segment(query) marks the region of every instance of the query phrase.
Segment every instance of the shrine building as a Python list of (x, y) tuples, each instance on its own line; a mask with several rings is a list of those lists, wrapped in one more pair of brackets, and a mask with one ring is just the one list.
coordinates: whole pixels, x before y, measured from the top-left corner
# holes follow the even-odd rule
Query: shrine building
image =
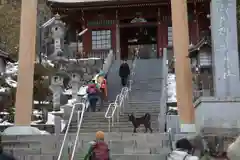
[[(53, 14), (59, 14), (68, 27), (69, 43), (82, 44), (82, 50), (76, 49), (76, 54), (92, 54), (90, 53), (98, 54), (112, 50), (116, 53), (116, 58), (129, 58), (133, 52), (132, 50), (137, 47), (145, 48), (142, 56), (150, 58), (156, 58), (161, 56), (163, 52), (163, 48), (171, 48), (173, 45), (171, 11), (171, 0), (165, 0), (105, 0), (48, 0), (48, 4), (51, 8)], [(209, 18), (210, 10), (210, 0), (189, 0), (188, 3), (189, 41), (191, 45), (195, 45), (202, 39), (201, 34), (204, 31), (210, 31), (210, 22)], [(89, 30), (81, 37), (78, 37), (77, 34), (86, 28)]]

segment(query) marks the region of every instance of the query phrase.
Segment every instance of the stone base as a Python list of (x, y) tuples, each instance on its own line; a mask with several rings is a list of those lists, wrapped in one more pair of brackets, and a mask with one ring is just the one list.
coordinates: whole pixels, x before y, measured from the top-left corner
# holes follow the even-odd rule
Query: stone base
[(43, 134), (38, 128), (29, 126), (11, 126), (13, 127), (8, 127), (8, 128), (4, 130), (3, 135), (39, 135)]
[(195, 133), (196, 131), (196, 129), (195, 124), (183, 124), (179, 125), (181, 126), (180, 130), (181, 128), (181, 132), (186, 133)]
[(194, 104), (195, 108), (195, 121), (198, 132), (199, 131), (204, 128), (229, 128), (227, 129), (234, 128), (240, 128), (240, 121), (239, 117), (240, 109), (240, 98), (228, 98), (222, 99), (214, 97), (201, 97), (201, 98), (197, 100)]

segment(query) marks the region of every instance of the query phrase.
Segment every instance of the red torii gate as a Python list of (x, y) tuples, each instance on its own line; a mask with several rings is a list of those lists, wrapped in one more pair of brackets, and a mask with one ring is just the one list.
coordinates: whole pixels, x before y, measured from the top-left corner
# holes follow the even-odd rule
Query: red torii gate
[(176, 81), (177, 101), (178, 109), (180, 117), (181, 131), (184, 132), (194, 132), (196, 131), (194, 121), (195, 117), (194, 116), (194, 111), (192, 99), (192, 74), (190, 68), (190, 59), (188, 58), (189, 40), (188, 24), (187, 5), (187, 1), (185, 0), (171, 0), (172, 21), (173, 33), (173, 43), (174, 53), (176, 60), (175, 65)]

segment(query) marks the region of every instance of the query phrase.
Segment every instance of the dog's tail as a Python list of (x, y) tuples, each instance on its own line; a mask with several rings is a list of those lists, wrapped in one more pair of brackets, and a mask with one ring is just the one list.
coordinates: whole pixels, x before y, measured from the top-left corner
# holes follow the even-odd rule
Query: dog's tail
[(146, 113), (144, 117), (145, 120), (150, 121), (151, 119), (151, 115), (148, 113)]

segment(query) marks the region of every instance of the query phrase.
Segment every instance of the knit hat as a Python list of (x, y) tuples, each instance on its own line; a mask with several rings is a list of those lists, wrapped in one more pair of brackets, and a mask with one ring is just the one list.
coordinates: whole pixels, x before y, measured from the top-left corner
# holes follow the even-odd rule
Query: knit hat
[(105, 72), (102, 70), (101, 70), (98, 75), (99, 76), (105, 76)]
[(96, 132), (96, 139), (99, 140), (103, 140), (104, 138), (104, 132), (100, 131)]

